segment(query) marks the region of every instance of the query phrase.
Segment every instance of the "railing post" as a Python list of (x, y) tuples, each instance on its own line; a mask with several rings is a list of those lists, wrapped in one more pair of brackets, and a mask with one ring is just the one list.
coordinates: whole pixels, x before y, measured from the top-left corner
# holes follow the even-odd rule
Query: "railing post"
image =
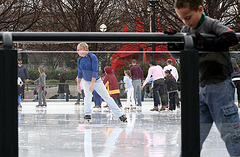
[(0, 80), (1, 84), (0, 93), (0, 101), (1, 99), (0, 108), (0, 156), (3, 157), (17, 157), (18, 155), (18, 111), (17, 106), (18, 108), (17, 97), (17, 52), (18, 51), (10, 49), (12, 48), (12, 41), (11, 34), (6, 32), (3, 36), (3, 49), (0, 50), (0, 67), (1, 75)]
[(199, 107), (199, 58), (198, 51), (194, 50), (193, 47), (193, 41), (191, 36), (185, 36), (185, 49), (180, 52), (181, 72), (181, 111), (182, 143), (182, 156), (185, 157), (199, 157), (200, 155), (200, 142)]

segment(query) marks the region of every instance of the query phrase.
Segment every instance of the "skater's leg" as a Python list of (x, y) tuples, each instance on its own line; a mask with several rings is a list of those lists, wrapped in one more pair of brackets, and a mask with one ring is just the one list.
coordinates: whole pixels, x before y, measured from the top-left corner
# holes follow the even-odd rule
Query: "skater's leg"
[[(84, 111), (85, 115), (91, 115), (92, 111), (91, 107), (92, 101), (92, 96), (93, 98), (92, 92), (89, 91), (89, 88), (90, 82), (83, 79), (82, 78), (82, 83), (85, 94), (84, 92), (85, 95), (84, 100)], [(96, 87), (96, 84), (95, 85)]]
[(113, 99), (114, 98), (111, 98), (106, 88), (103, 83), (99, 78), (98, 80), (96, 80), (94, 88), (96, 91), (104, 100), (108, 105), (112, 111), (115, 116), (116, 117), (118, 118), (122, 116), (123, 114), (118, 106)]

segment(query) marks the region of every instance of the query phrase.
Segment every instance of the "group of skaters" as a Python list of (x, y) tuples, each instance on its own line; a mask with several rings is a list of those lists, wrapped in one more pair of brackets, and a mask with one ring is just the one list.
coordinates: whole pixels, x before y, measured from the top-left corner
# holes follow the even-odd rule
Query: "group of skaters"
[[(38, 79), (34, 81), (34, 83), (38, 83), (38, 91), (36, 88), (34, 91), (34, 101), (37, 100), (38, 100), (38, 105), (35, 106), (38, 107), (45, 107), (47, 106), (46, 99), (46, 75), (42, 66), (40, 66), (39, 68), (38, 66), (39, 77)], [(25, 98), (25, 87), (24, 83), (27, 82), (29, 82), (29, 74), (27, 69), (26, 66), (22, 63), (22, 59), (20, 58), (18, 58), (18, 76), (17, 80), (18, 94), (18, 105), (19, 109), (22, 108), (21, 101), (22, 100)], [(37, 93), (37, 97), (36, 95)]]
[[(78, 60), (78, 74), (77, 79), (78, 99), (75, 105), (80, 105), (80, 95), (84, 95), (83, 103), (85, 106), (85, 119), (91, 119), (91, 115), (92, 111), (91, 105), (92, 97), (94, 97), (94, 101), (95, 105), (93, 108), (101, 108), (102, 99), (108, 104), (103, 107), (109, 107), (113, 112), (116, 117), (120, 118), (120, 120), (125, 121), (126, 117), (120, 109), (122, 106), (120, 99), (120, 91), (118, 81), (114, 74), (113, 69), (109, 66), (104, 68), (105, 73), (99, 76), (98, 72), (98, 61), (97, 56), (89, 52), (88, 44), (84, 42), (80, 42), (77, 47), (77, 51), (80, 57)], [(178, 78), (178, 73), (176, 68), (172, 65), (173, 61), (170, 59), (167, 60), (167, 66), (164, 67), (164, 69), (160, 66), (156, 64), (156, 61), (150, 61), (149, 64), (150, 67), (148, 71), (148, 75), (145, 80), (142, 69), (137, 64), (137, 62), (134, 58), (132, 61), (132, 67), (128, 70), (124, 70), (124, 75), (125, 75), (123, 80), (127, 94), (127, 104), (123, 110), (134, 110), (137, 106), (141, 107), (142, 105), (141, 91), (144, 87), (149, 81), (152, 76), (154, 107), (149, 111), (162, 111), (168, 108), (171, 110), (175, 110), (177, 105), (179, 104), (177, 80)], [(157, 107), (162, 106), (160, 109)]]
[[(178, 73), (177, 69), (173, 66), (173, 62), (171, 58), (166, 61), (167, 65), (163, 69), (161, 66), (157, 65), (155, 61), (150, 61), (149, 63), (150, 69), (149, 67), (148, 76), (144, 82), (144, 77), (142, 69), (137, 64), (137, 62), (134, 58), (132, 61), (132, 67), (128, 70), (124, 70), (124, 75), (123, 82), (125, 87), (125, 91), (127, 94), (127, 103), (123, 110), (136, 110), (137, 106), (141, 107), (142, 105), (141, 90), (143, 90), (144, 86), (148, 83), (152, 84), (153, 95), (154, 103), (154, 107), (149, 111), (162, 111), (168, 108), (171, 111), (176, 109), (176, 106), (180, 107), (179, 102), (177, 81), (178, 79)], [(114, 74), (113, 69), (109, 66), (104, 68), (105, 73), (100, 76), (101, 79), (107, 90), (109, 94), (113, 99), (120, 109), (122, 105), (120, 98), (120, 91), (118, 81)], [(101, 103), (102, 105), (102, 98), (94, 89), (93, 93), (94, 107), (92, 108), (102, 108)], [(84, 92), (82, 82), (80, 82), (81, 94), (78, 91), (78, 97), (77, 101), (74, 105), (80, 105), (80, 95), (84, 99)], [(109, 107), (107, 103), (107, 105), (103, 106), (104, 108)], [(151, 82), (149, 80), (151, 76)], [(162, 105), (160, 109), (158, 107)], [(84, 105), (84, 102), (81, 104)]]

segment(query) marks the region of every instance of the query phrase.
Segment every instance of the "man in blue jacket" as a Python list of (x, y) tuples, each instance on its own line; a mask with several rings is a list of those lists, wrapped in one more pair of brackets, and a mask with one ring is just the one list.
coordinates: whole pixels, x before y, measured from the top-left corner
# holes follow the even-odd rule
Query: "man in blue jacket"
[(78, 81), (77, 85), (77, 89), (80, 94), (81, 92), (80, 82), (82, 81), (82, 83), (85, 95), (84, 101), (84, 105), (85, 109), (84, 108), (85, 115), (84, 119), (90, 120), (91, 118), (92, 108), (91, 110), (92, 92), (95, 90), (104, 100), (108, 105), (112, 111), (114, 115), (122, 121), (127, 123), (127, 119), (113, 99), (114, 98), (111, 98), (100, 77), (98, 74), (98, 61), (97, 56), (89, 52), (88, 44), (84, 42), (80, 42), (77, 47), (77, 51), (80, 57), (78, 60), (78, 77), (77, 81)]

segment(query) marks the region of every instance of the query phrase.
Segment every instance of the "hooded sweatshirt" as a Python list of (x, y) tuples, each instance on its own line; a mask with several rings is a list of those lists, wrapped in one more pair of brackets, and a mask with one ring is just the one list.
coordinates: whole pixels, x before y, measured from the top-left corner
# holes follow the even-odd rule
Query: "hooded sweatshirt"
[(106, 73), (105, 79), (103, 80), (103, 84), (104, 82), (106, 89), (107, 87), (108, 93), (109, 93), (111, 97), (118, 97), (120, 96), (119, 92), (120, 93), (118, 82), (118, 81), (114, 74), (113, 73), (112, 68), (109, 66), (105, 67), (104, 69)]

